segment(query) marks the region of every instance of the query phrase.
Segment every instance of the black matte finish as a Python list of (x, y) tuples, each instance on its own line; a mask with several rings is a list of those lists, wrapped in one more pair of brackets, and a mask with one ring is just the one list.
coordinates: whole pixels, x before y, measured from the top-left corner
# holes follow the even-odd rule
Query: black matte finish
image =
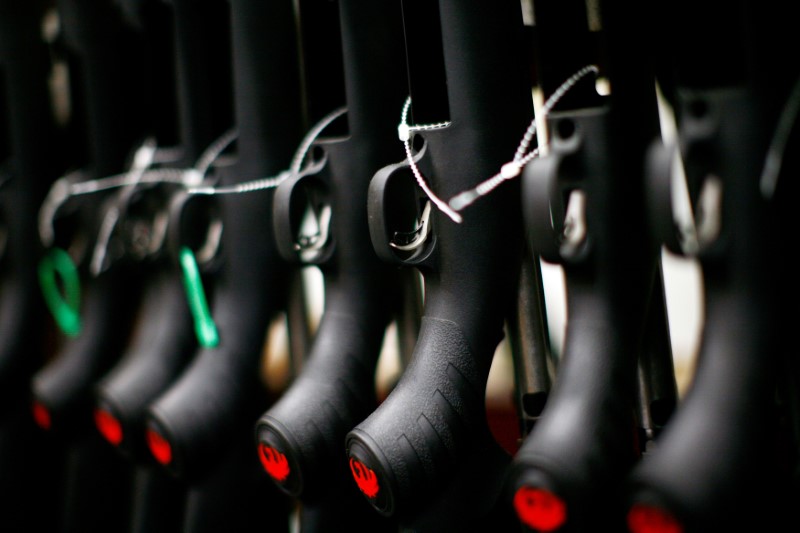
[[(220, 201), (224, 226), (222, 266), (213, 290), (212, 314), (219, 330), (220, 342), (216, 348), (201, 348), (177, 381), (150, 405), (147, 426), (168, 440), (173, 456), (165, 468), (196, 486), (216, 470), (218, 462), (231, 453), (232, 445), (252, 428), (252, 423), (266, 406), (267, 394), (258, 376), (268, 322), (285, 304), (288, 273), (285, 263), (280, 259), (269, 231), (272, 207), (272, 191), (222, 197)], [(296, 53), (292, 53), (295, 42), (290, 3), (269, 3), (235, 0), (231, 2), (231, 22), (237, 29), (233, 34), (233, 64), (236, 113), (239, 136), (236, 164), (218, 171), (223, 184), (232, 184), (272, 175), (287, 167), (294, 149), (299, 141), (301, 127)], [(179, 26), (183, 16), (190, 18), (196, 4), (188, 0), (174, 0)], [(204, 61), (201, 53), (192, 61)], [(250, 490), (240, 485), (236, 491)]]
[[(139, 279), (124, 267), (111, 269), (94, 278), (86, 274), (88, 254), (75, 253), (83, 284), (81, 316), (84, 326), (77, 337), (64, 340), (54, 360), (35, 374), (32, 383), (34, 400), (46, 408), (51, 416), (50, 432), (64, 448), (67, 457), (65, 485), (59, 518), (61, 531), (123, 531), (127, 525), (130, 469), (103, 442), (91, 426), (91, 410), (94, 384), (120, 357), (127, 341), (138, 299), (136, 292)], [(82, 88), (77, 94), (85, 97), (88, 153), (89, 159), (83, 177), (101, 177), (123, 171), (133, 146), (143, 134), (141, 87), (136, 72), (141, 64), (136, 34), (124, 24), (121, 15), (110, 2), (65, 0), (58, 3), (65, 43), (74, 56), (76, 70), (71, 73)], [(57, 239), (57, 245), (74, 246), (83, 238), (89, 245), (83, 249), (90, 252), (96, 235), (97, 225), (114, 199), (105, 194), (75, 203), (80, 225), (65, 239)]]
[[(135, 296), (138, 280), (125, 268), (112, 269), (96, 277), (87, 276), (85, 268), (88, 256), (75, 252), (83, 283), (81, 315), (84, 327), (76, 338), (64, 340), (53, 361), (37, 372), (32, 381), (34, 400), (46, 408), (50, 415), (51, 446), (63, 446), (66, 454), (65, 484), (58, 516), (60, 531), (124, 531), (128, 518), (129, 470), (101, 440), (91, 426), (91, 410), (93, 385), (119, 358), (127, 340), (137, 301)], [(86, 98), (84, 109), (86, 113), (88, 160), (83, 177), (99, 177), (123, 171), (135, 142), (143, 135), (140, 111), (143, 104), (137, 93), (140, 89), (135, 74), (141, 66), (135, 33), (124, 24), (118, 11), (109, 3), (66, 0), (57, 4), (66, 46), (74, 56), (74, 82), (83, 88), (75, 94)], [(100, 199), (75, 203), (80, 223), (65, 239), (57, 240), (57, 245), (75, 245), (80, 238), (91, 244), (84, 250), (91, 250), (97, 228), (95, 224), (110, 205)]]
[[(230, 60), (231, 56), (231, 40), (230, 16), (226, 0), (199, 0), (188, 3), (182, 0), (166, 0), (172, 7), (175, 30), (175, 70), (177, 74), (178, 108), (180, 118), (178, 126), (178, 139), (186, 157), (197, 156), (232, 124), (234, 110), (232, 105)], [(190, 166), (195, 161), (186, 159), (185, 164)]]
[(57, 140), (57, 130), (50, 109), (46, 82), (48, 73), (47, 51), (43, 42), (34, 39), (43, 11), (42, 6), (33, 2), (24, 7), (0, 1), (0, 94), (6, 98), (0, 105), (9, 112), (1, 125), (8, 134), (7, 153), (3, 153), (0, 192), (0, 230), (3, 242), (0, 248), (0, 398), (0, 411), (4, 411), (3, 406), (28, 395), (28, 380), (35, 369), (43, 364), (46, 348), (43, 339), (42, 323), (45, 318), (36, 272), (40, 250), (36, 222), (39, 203), (63, 161), (58, 152), (52, 154), (52, 159), (42, 158), (35, 148), (40, 143), (49, 145)]
[[(138, 260), (136, 266), (146, 278), (136, 329), (123, 357), (96, 387), (96, 410), (117, 422), (121, 431), (119, 442), (111, 442), (134, 466), (131, 532), (154, 533), (175, 531), (183, 524), (185, 512), (186, 486), (157, 465), (147, 448), (145, 436), (145, 418), (149, 405), (176, 380), (197, 348), (194, 326), (176, 257), (177, 249), (169, 239), (151, 256), (137, 257), (128, 232), (119, 232), (129, 255)], [(219, 20), (219, 9), (202, 9), (194, 25), (183, 22), (177, 32), (172, 6), (151, 0), (124, 1), (125, 13), (129, 22), (144, 35), (148, 61), (144, 69), (149, 107), (148, 133), (153, 136), (159, 149), (170, 148), (178, 158), (165, 166), (191, 166), (216, 133), (210, 125), (221, 116), (229, 116), (229, 102), (215, 96), (230, 85), (229, 75), (214, 76), (215, 71), (224, 72), (230, 62), (226, 56), (221, 64), (191, 62), (176, 70), (176, 65), (188, 55), (197, 32), (211, 47), (221, 41), (223, 45), (218, 53), (223, 56), (229, 48), (224, 40), (228, 32), (209, 37), (208, 25)], [(170, 226), (184, 222), (169, 212), (176, 211), (177, 196), (183, 192), (174, 186), (147, 186), (131, 192), (121, 215), (120, 228), (152, 223), (158, 216), (167, 216)], [(196, 84), (197, 78), (212, 78), (213, 83)], [(179, 89), (183, 100), (180, 109), (175, 107)], [(180, 231), (168, 227), (167, 236)], [(178, 132), (184, 135), (174, 147)]]
[(119, 447), (124, 453), (140, 460), (146, 457), (144, 434), (144, 417), (147, 405), (161, 392), (166, 389), (180, 371), (196, 346), (191, 314), (188, 307), (184, 290), (176, 274), (154, 271), (148, 277), (136, 332), (122, 359), (103, 379), (97, 386), (97, 408), (112, 414), (122, 425), (122, 440)]
[[(77, 414), (74, 410), (89, 403), (93, 382), (105, 373), (118, 358), (126, 342), (132, 316), (137, 306), (136, 281), (126, 269), (111, 270), (94, 279), (85, 275), (86, 261), (79, 263), (84, 284), (82, 313), (83, 329), (77, 338), (65, 341), (57, 358), (34, 376), (33, 389), (35, 398), (50, 410), (54, 428), (70, 425), (61, 419)], [(103, 4), (87, 4), (75, 1), (65, 1), (59, 7), (68, 41), (84, 62), (86, 93), (89, 97), (89, 141), (92, 157), (90, 175), (96, 177), (122, 171), (139, 129), (136, 121), (126, 122), (126, 114), (134, 112), (136, 107), (122, 102), (129, 100), (136, 84), (115, 72), (114, 68), (125, 67), (113, 53), (125, 56), (136, 43), (123, 27), (121, 21), (109, 7)], [(98, 221), (112, 200), (101, 196), (97, 201), (84, 200), (78, 203), (77, 209), (85, 214), (83, 220)], [(91, 224), (77, 229), (73, 235), (92, 243), (96, 226)], [(113, 22), (118, 25), (115, 33)]]
[[(37, 262), (40, 252), (36, 230), (36, 214), (44, 193), (64, 162), (64, 155), (57, 143), (59, 135), (51, 109), (47, 84), (49, 64), (45, 43), (40, 39), (40, 23), (45, 7), (44, 2), (17, 2), (9, 0), (0, 2), (0, 160), (0, 232), (3, 243), (0, 247), (0, 513), (3, 529), (15, 523), (34, 533), (48, 533), (56, 527), (55, 513), (38, 512), (42, 508), (54, 509), (59, 494), (58, 471), (62, 458), (59, 452), (53, 453), (34, 424), (30, 411), (30, 378), (50, 354), (53, 332), (47, 319), (36, 275)], [(51, 150), (47, 157), (42, 157), (43, 150)]]
[(375, 371), (387, 325), (398, 308), (403, 283), (394, 268), (380, 261), (371, 246), (367, 226), (367, 189), (374, 170), (396, 159), (396, 111), (403, 103), (406, 84), (400, 11), (395, 1), (345, 0), (339, 1), (347, 107), (348, 136), (340, 139), (320, 139), (315, 146), (324, 151), (328, 164), (319, 174), (287, 180), (277, 188), (275, 201), (276, 235), (284, 258), (297, 261), (300, 254), (293, 248), (299, 237), (287, 229), (298, 226), (290, 220), (293, 204), (313, 195), (313, 189), (326, 191), (326, 202), (332, 210), (329, 241), (310, 263), (320, 265), (325, 281), (325, 310), (304, 369), (278, 402), (260, 420), (256, 429), (263, 461), (267, 459), (265, 445), (284, 455), (290, 467), (288, 477), (278, 481), (280, 488), (303, 501), (302, 531), (314, 531), (370, 525), (376, 531), (389, 524), (374, 513), (358, 494), (344, 456), (344, 435), (376, 408)]
[[(252, 423), (267, 405), (268, 394), (259, 378), (267, 325), (287, 305), (288, 268), (278, 256), (269, 228), (271, 224), (272, 191), (222, 197), (219, 202), (224, 227), (219, 271), (212, 286), (212, 315), (219, 332), (219, 346), (199, 349), (176, 381), (149, 405), (146, 427), (168, 441), (172, 456), (164, 467), (189, 486), (182, 530), (188, 533), (227, 530), (244, 530), (269, 515), (270, 526), (279, 532), (288, 528), (288, 503), (260, 472), (251, 439)], [(184, 73), (181, 98), (189, 98), (181, 112), (191, 119), (182, 124), (195, 143), (204, 132), (222, 133), (223, 128), (211, 128), (222, 115), (208, 112), (208, 105), (217, 106), (216, 94), (194, 89), (200, 75), (223, 79), (231, 63), (238, 135), (235, 164), (213, 171), (223, 186), (276, 174), (287, 166), (300, 136), (301, 127), (296, 54), (291, 4), (242, 0), (198, 3), (187, 0), (173, 1), (178, 29), (179, 76)], [(232, 28), (232, 55), (224, 57), (203, 36), (219, 38)]]
[[(673, 516), (685, 532), (744, 529), (770, 531), (796, 528), (788, 482), (790, 477), (776, 410), (777, 362), (787, 348), (778, 299), (791, 285), (784, 285), (780, 275), (787, 243), (774, 238), (786, 229), (777, 224), (775, 206), (786, 208), (788, 197), (779, 201), (765, 196), (761, 182), (769, 147), (782, 111), (799, 72), (796, 57), (775, 64), (775, 52), (792, 43), (790, 24), (784, 6), (743, 1), (739, 2), (709, 2), (691, 18), (668, 19), (681, 36), (671, 50), (676, 79), (675, 98), (679, 120), (678, 139), (698, 228), (719, 216), (719, 232), (701, 237), (697, 256), (703, 269), (705, 308), (703, 336), (692, 386), (662, 435), (656, 451), (638, 466), (630, 478), (629, 503), (654, 506)], [(721, 188), (720, 205), (701, 208), (700, 193), (714, 179)], [(779, 179), (786, 184), (796, 181), (792, 165), (786, 165)], [(796, 133), (783, 151), (771, 157), (797, 153)], [(651, 178), (656, 181), (670, 169), (654, 163)], [(726, 24), (719, 24), (718, 13), (727, 12)], [(675, 6), (678, 12), (684, 7), (683, 1)], [(659, 201), (670, 202), (666, 194)]]
[[(479, 527), (497, 504), (509, 458), (494, 441), (487, 426), (484, 402), (486, 381), (495, 349), (503, 335), (504, 315), (514, 301), (522, 248), (521, 222), (517, 201), (518, 183), (507, 183), (466, 210), (463, 223), (457, 224), (433, 208), (432, 231), (420, 254), (405, 259), (419, 266), (425, 280), (425, 306), (419, 338), (411, 362), (394, 390), (376, 411), (347, 435), (347, 454), (373, 471), (380, 490), (369, 500), (381, 514), (397, 517), (402, 526), (425, 532)], [(439, 2), (444, 61), (451, 126), (424, 133), (431, 188), (445, 200), (495, 174), (503, 163), (511, 159), (532, 114), (528, 81), (521, 65), (522, 24), (518, 2), (443, 1)], [(378, 173), (370, 185), (369, 212), (373, 244), (380, 255), (402, 263), (405, 257), (386, 247), (393, 218), (386, 191), (399, 168), (393, 165)], [(505, 508), (484, 527), (504, 528)], [(424, 92), (411, 95), (418, 101), (434, 96)], [(409, 58), (410, 78), (415, 78), (414, 59)], [(372, 476), (363, 469), (354, 469), (364, 479)], [(419, 207), (412, 202), (406, 209), (412, 213)], [(402, 145), (398, 142), (398, 159), (402, 159)], [(417, 37), (407, 31), (407, 41)]]
[[(576, 86), (574, 93), (557, 105), (548, 120), (551, 139), (548, 155), (531, 162), (523, 172), (523, 210), (533, 249), (549, 261), (557, 261), (563, 265), (567, 288), (567, 331), (556, 381), (543, 413), (515, 457), (509, 488), (516, 504), (523, 503), (528, 490), (543, 489), (556, 495), (566, 505), (565, 521), (558, 531), (583, 531), (605, 527), (615, 531), (622, 527), (622, 510), (619, 502), (622, 480), (637, 458), (633, 415), (638, 360), (642, 346), (648, 300), (653, 290), (661, 290), (655, 279), (658, 249), (647, 236), (644, 203), (644, 159), (647, 146), (658, 134), (655, 95), (647, 54), (642, 26), (626, 24), (614, 8), (603, 3), (603, 42), (609, 59), (602, 66), (614, 89), (606, 101), (599, 106), (591, 75)], [(557, 11), (551, 3), (539, 19), (539, 3), (535, 3), (538, 24), (559, 38), (540, 42), (539, 63), (564, 61), (563, 69), (574, 73), (596, 58), (594, 49), (563, 51), (560, 43), (577, 31), (579, 43), (588, 33), (583, 2), (560, 3)], [(565, 232), (566, 203), (581, 192), (585, 198), (585, 235), (579, 238)], [(553, 90), (565, 79), (544, 81), (550, 70), (541, 70), (542, 83)]]

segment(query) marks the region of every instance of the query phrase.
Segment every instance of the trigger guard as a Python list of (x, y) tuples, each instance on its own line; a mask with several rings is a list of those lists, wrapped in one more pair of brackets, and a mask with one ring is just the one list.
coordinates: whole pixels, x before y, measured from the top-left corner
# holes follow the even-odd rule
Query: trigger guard
[[(380, 259), (387, 262), (407, 266), (418, 266), (429, 261), (435, 247), (436, 239), (434, 228), (434, 216), (429, 217), (426, 230), (427, 238), (421, 242), (419, 248), (413, 251), (405, 251), (393, 244), (393, 236), (396, 232), (390, 227), (387, 214), (390, 203), (394, 200), (390, 196), (390, 181), (398, 179), (413, 179), (413, 175), (409, 178), (405, 178), (400, 174), (411, 171), (408, 162), (404, 161), (384, 167), (375, 174), (370, 182), (368, 193), (368, 221), (369, 231), (374, 250)], [(424, 146), (418, 155), (424, 155)], [(419, 201), (420, 195), (415, 195)]]
[[(325, 239), (321, 244), (307, 247), (299, 245), (300, 237), (298, 229), (301, 224), (302, 212), (298, 213), (296, 208), (298, 195), (304, 190), (322, 190), (325, 197), (330, 195), (326, 171), (327, 164), (310, 173), (302, 172), (292, 175), (278, 185), (275, 191), (273, 207), (273, 220), (276, 245), (282, 258), (292, 263), (309, 264), (323, 264), (332, 256), (334, 247), (331, 222), (328, 223), (328, 227), (320, 230), (320, 236)], [(307, 252), (314, 252), (311, 256)]]
[(678, 232), (672, 202), (672, 171), (674, 162), (673, 157), (677, 148), (666, 146), (656, 141), (650, 148), (647, 154), (646, 185), (647, 211), (652, 234), (657, 243), (662, 244), (671, 252), (678, 255), (685, 255)]
[(523, 213), (532, 251), (549, 263), (559, 264), (563, 262), (563, 258), (560, 252), (561, 246), (561, 234), (553, 225), (552, 206), (553, 201), (559, 201), (559, 169), (562, 157), (554, 153), (545, 157), (536, 159), (527, 165), (523, 171), (522, 196), (525, 203), (523, 207)]

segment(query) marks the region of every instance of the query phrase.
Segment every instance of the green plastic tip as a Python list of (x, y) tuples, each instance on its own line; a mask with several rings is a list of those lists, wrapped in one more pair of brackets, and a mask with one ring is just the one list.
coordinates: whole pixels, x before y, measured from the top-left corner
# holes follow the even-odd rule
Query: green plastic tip
[(216, 347), (219, 343), (219, 334), (209, 310), (200, 274), (194, 254), (188, 247), (181, 247), (180, 252), (180, 262), (183, 272), (183, 281), (188, 303), (194, 319), (195, 331), (199, 344), (203, 347), (209, 348)]
[[(70, 255), (64, 250), (60, 248), (52, 248), (40, 261), (38, 269), (39, 281), (45, 301), (56, 323), (63, 333), (71, 337), (77, 336), (81, 331), (80, 306), (80, 282), (76, 267)], [(63, 295), (59, 286), (58, 278), (60, 277)]]

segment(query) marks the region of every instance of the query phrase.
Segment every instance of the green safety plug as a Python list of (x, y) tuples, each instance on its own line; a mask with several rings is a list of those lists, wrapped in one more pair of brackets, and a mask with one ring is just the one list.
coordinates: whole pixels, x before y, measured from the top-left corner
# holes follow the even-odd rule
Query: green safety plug
[[(76, 337), (81, 331), (80, 307), (80, 282), (76, 267), (70, 255), (64, 250), (60, 248), (52, 248), (42, 259), (38, 268), (39, 281), (45, 301), (59, 328), (69, 337)], [(59, 277), (63, 291), (59, 287)]]
[(190, 309), (194, 318), (195, 330), (198, 341), (202, 347), (211, 348), (216, 347), (219, 343), (219, 334), (209, 310), (200, 274), (194, 254), (188, 247), (182, 247), (180, 251), (180, 262), (183, 272), (183, 281)]

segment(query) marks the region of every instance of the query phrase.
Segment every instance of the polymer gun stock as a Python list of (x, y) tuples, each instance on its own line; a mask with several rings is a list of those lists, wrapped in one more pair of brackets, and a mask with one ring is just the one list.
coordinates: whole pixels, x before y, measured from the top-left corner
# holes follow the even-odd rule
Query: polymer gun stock
[[(461, 224), (449, 219), (420, 197), (407, 163), (385, 167), (376, 173), (369, 190), (370, 233), (377, 255), (390, 262), (418, 268), (424, 279), (424, 310), (413, 358), (398, 383), (381, 406), (347, 435), (346, 446), (355, 481), (373, 507), (383, 515), (395, 517), (402, 528), (421, 531), (467, 528), (503, 529), (510, 526), (510, 512), (500, 500), (509, 457), (494, 440), (486, 420), (485, 390), (492, 359), (503, 332), (505, 314), (514, 302), (523, 245), (517, 183), (508, 183), (466, 210)], [(414, 156), (430, 178), (430, 188), (443, 198), (449, 198), (490, 177), (511, 157), (532, 116), (530, 87), (522, 51), (522, 21), (519, 2), (414, 2), (402, 2), (412, 101), (411, 115), (417, 124), (439, 124), (418, 135), (426, 141)]]
[[(177, 239), (186, 238), (186, 196), (182, 185), (175, 183), (139, 183), (127, 186), (125, 201), (109, 239), (120, 244), (143, 278), (143, 292), (135, 330), (122, 358), (96, 386), (94, 420), (98, 430), (134, 467), (129, 533), (178, 531), (183, 520), (186, 495), (186, 486), (162, 469), (150, 454), (145, 437), (145, 416), (149, 404), (173, 382), (186, 365), (197, 346), (192, 317), (180, 273)], [(146, 84), (143, 93), (152, 161), (146, 170), (181, 169), (191, 167), (201, 155), (202, 147), (209, 145), (230, 120), (230, 101), (218, 96), (231, 89), (229, 77), (208, 75), (214, 68), (214, 62), (186, 64), (177, 70), (178, 57), (174, 50), (186, 48), (186, 43), (177, 41), (172, 7), (156, 0), (127, 0), (119, 3), (128, 23), (143, 35), (142, 46), (146, 61), (141, 73)], [(207, 227), (197, 214), (191, 221), (191, 232), (198, 235)], [(180, 87), (184, 101), (176, 106)], [(191, 242), (202, 242), (204, 236), (196, 235)], [(207, 269), (211, 257), (199, 263)], [(198, 77), (207, 79), (207, 83), (195, 83)]]
[[(277, 530), (288, 529), (288, 503), (262, 475), (252, 445), (252, 423), (266, 408), (270, 396), (260, 378), (264, 344), (269, 323), (286, 305), (290, 269), (278, 254), (271, 232), (273, 193), (269, 190), (222, 196), (219, 201), (223, 229), (219, 270), (212, 289), (213, 304), (210, 311), (218, 329), (218, 345), (201, 347), (178, 379), (149, 406), (146, 421), (147, 442), (155, 458), (169, 471), (190, 485), (183, 530), (191, 532), (252, 529), (268, 514)], [(218, 165), (212, 170), (220, 186), (227, 187), (273, 175), (288, 167), (293, 152), (300, 139), (302, 126), (294, 17), (291, 2), (262, 2), (251, 0), (234, 0), (201, 6), (190, 0), (173, 0), (179, 31), (198, 31), (196, 15), (200, 7), (216, 10), (216, 19), (205, 21), (212, 34), (231, 34), (232, 52), (227, 58), (233, 68), (233, 100), (238, 138), (230, 165)], [(203, 63), (220, 50), (203, 49), (203, 39), (193, 39), (184, 64)]]
[(56, 508), (59, 494), (56, 471), (60, 468), (60, 456), (51, 450), (30, 416), (30, 381), (33, 374), (47, 362), (54, 332), (46, 321), (45, 307), (36, 276), (37, 262), (41, 255), (36, 228), (38, 208), (50, 184), (63, 169), (68, 153), (61, 141), (67, 128), (65, 124), (58, 124), (48, 85), (48, 78), (52, 73), (47, 44), (41, 37), (41, 26), (46, 14), (45, 2), (16, 2), (11, 0), (0, 2), (0, 129), (0, 243), (0, 512), (5, 527), (17, 527), (37, 533), (53, 531), (56, 526), (55, 513), (40, 513), (41, 508)]
[[(387, 529), (390, 523), (375, 513), (359, 494), (343, 456), (342, 444), (347, 433), (377, 407), (375, 371), (386, 329), (399, 307), (404, 282), (395, 268), (381, 261), (371, 246), (367, 221), (367, 190), (374, 171), (396, 160), (396, 110), (403, 104), (406, 88), (401, 12), (396, 2), (381, 0), (339, 0), (338, 5), (341, 30), (347, 130), (340, 138), (322, 135), (311, 148), (314, 159), (325, 163), (316, 172), (293, 175), (279, 185), (275, 194), (274, 216), (277, 244), (284, 259), (319, 266), (324, 276), (324, 313), (303, 370), (278, 402), (260, 418), (256, 428), (260, 457), (268, 473), (283, 491), (301, 500), (300, 528), (303, 532), (352, 529), (378, 531)], [(302, 223), (308, 212), (319, 221), (319, 235), (307, 236)], [(332, 86), (342, 74), (323, 80), (325, 88)]]
[[(672, 100), (678, 122), (677, 147), (654, 146), (649, 161), (649, 189), (654, 235), (675, 252), (697, 257), (703, 272), (704, 319), (701, 344), (690, 388), (659, 440), (656, 449), (630, 474), (627, 521), (630, 532), (691, 532), (742, 529), (770, 531), (796, 527), (789, 487), (791, 470), (786, 461), (786, 435), (781, 434), (778, 406), (778, 365), (788, 344), (780, 327), (788, 318), (782, 317), (780, 294), (788, 287), (781, 276), (787, 242), (778, 238), (784, 231), (776, 215), (786, 216), (789, 201), (775, 196), (781, 182), (793, 188), (797, 162), (790, 154), (797, 149), (796, 121), (798, 62), (794, 56), (775, 62), (777, 51), (793, 45), (792, 33), (784, 6), (773, 3), (715, 1), (691, 5), (691, 18), (678, 15), (690, 6), (686, 1), (671, 5), (665, 24), (671, 34), (668, 59)], [(681, 159), (694, 217), (693, 229), (679, 226), (672, 209), (673, 171)]]
[[(65, 200), (51, 214), (45, 210), (47, 199), (40, 210), (40, 230), (45, 226), (50, 234), (48, 245), (62, 250), (76, 268), (81, 287), (71, 286), (66, 291), (79, 292), (65, 298), (79, 297), (82, 303), (74, 311), (82, 324), (68, 333), (71, 337), (60, 340), (56, 357), (32, 377), (32, 390), (34, 401), (33, 414), (38, 424), (48, 431), (47, 442), (65, 453), (64, 482), (58, 520), (62, 530), (99, 531), (123, 531), (127, 525), (130, 469), (102, 440), (92, 428), (93, 386), (121, 357), (129, 336), (138, 302), (137, 288), (141, 279), (124, 263), (103, 271), (94, 271), (90, 266), (105, 215), (119, 206), (120, 197), (110, 192)], [(86, 126), (86, 162), (80, 170), (63, 178), (55, 186), (67, 187), (81, 181), (125, 172), (132, 150), (144, 134), (142, 87), (136, 74), (142, 64), (140, 35), (124, 22), (120, 13), (111, 2), (87, 2), (64, 0), (56, 4), (71, 76), (70, 101), (74, 113), (86, 113), (80, 119)]]
[[(656, 295), (662, 290), (657, 276), (658, 247), (648, 238), (646, 228), (644, 164), (646, 149), (658, 133), (655, 90), (642, 26), (622, 24), (618, 7), (604, 1), (600, 6), (600, 34), (590, 32), (585, 3), (536, 1), (534, 5), (538, 35), (537, 74), (547, 99), (569, 75), (591, 64), (599, 64), (599, 72), (610, 81), (611, 94), (601, 98), (590, 78), (579, 81), (548, 115), (549, 146), (547, 154), (529, 163), (523, 172), (522, 196), (525, 220), (533, 251), (549, 262), (563, 266), (567, 296), (566, 338), (554, 385), (543, 412), (516, 455), (509, 481), (513, 503), (522, 525), (535, 531), (584, 531), (603, 526), (618, 530), (623, 526), (621, 499), (622, 480), (637, 459), (634, 422), (638, 359), (641, 354), (648, 306), (663, 303)], [(600, 63), (599, 44), (604, 44), (605, 60)]]

